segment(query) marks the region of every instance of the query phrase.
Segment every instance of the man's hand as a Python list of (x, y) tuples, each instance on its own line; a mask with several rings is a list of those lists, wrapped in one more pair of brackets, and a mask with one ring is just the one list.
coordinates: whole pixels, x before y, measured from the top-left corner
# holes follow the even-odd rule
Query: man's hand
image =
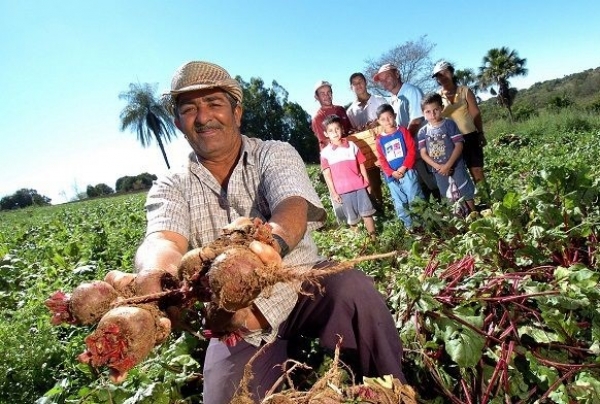
[(158, 293), (162, 291), (162, 285), (161, 281), (164, 276), (168, 276), (166, 271), (158, 269), (146, 269), (139, 272), (134, 280), (135, 284), (136, 295), (138, 296), (151, 294)]
[(247, 334), (263, 330), (269, 327), (266, 320), (255, 306), (251, 306), (232, 313), (218, 307), (214, 304), (209, 304), (207, 307), (206, 317), (204, 323), (203, 335), (208, 338), (217, 338), (231, 346), (235, 344), (240, 339)]
[[(230, 334), (235, 333), (238, 337), (248, 333), (266, 329), (270, 327), (269, 323), (256, 307), (252, 306), (238, 310), (234, 313), (228, 312), (223, 309), (219, 309), (214, 306), (209, 305), (207, 316), (205, 323), (205, 329), (211, 331), (208, 333), (211, 337), (222, 338), (229, 341), (234, 341), (234, 339), (226, 337)], [(249, 244), (249, 249), (266, 265), (281, 265), (282, 259), (278, 252), (271, 246), (255, 240)], [(234, 227), (253, 223), (248, 217), (240, 217), (226, 227)]]

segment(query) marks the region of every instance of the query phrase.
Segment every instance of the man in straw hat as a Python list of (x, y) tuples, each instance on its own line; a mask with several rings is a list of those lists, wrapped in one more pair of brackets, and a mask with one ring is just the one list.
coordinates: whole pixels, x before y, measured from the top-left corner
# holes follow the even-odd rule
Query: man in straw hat
[[(156, 181), (147, 197), (147, 234), (136, 255), (138, 292), (142, 294), (160, 292), (160, 277), (167, 272), (177, 277), (177, 267), (189, 247), (196, 248), (207, 244), (219, 236), (223, 227), (249, 222), (249, 218), (258, 218), (270, 224), (277, 241), (276, 248), (255, 241), (249, 246), (265, 263), (310, 270), (315, 265), (323, 267), (331, 264), (320, 258), (310, 233), (322, 225), (325, 211), (308, 177), (304, 164), (295, 149), (287, 143), (249, 138), (240, 133), (243, 93), (239, 84), (221, 67), (211, 63), (194, 61), (184, 64), (175, 73), (168, 96), (175, 118), (175, 124), (184, 134), (192, 149), (187, 166)], [(358, 376), (381, 376), (390, 374), (404, 382), (401, 366), (402, 346), (391, 315), (382, 296), (376, 291), (370, 278), (354, 268), (322, 279), (323, 290), (307, 284), (303, 289), (313, 295), (298, 294), (293, 285), (282, 283), (275, 285), (268, 295), (260, 295), (251, 306), (236, 312), (228, 326), (238, 327), (237, 335), (243, 338), (234, 342), (215, 331), (207, 349), (203, 371), (205, 404), (228, 404), (241, 381), (245, 364), (262, 348), (262, 352), (253, 359), (250, 389), (257, 403), (282, 374), (281, 364), (286, 360), (288, 341), (298, 335), (318, 338), (322, 346), (334, 350), (339, 335), (343, 337), (342, 349)]]

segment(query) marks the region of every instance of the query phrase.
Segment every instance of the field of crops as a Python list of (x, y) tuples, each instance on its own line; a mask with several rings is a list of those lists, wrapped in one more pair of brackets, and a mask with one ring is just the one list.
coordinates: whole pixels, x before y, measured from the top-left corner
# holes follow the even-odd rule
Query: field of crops
[[(323, 255), (341, 260), (369, 254), (400, 251), (398, 258), (364, 262), (359, 267), (374, 277), (387, 299), (405, 347), (404, 372), (424, 403), (600, 403), (600, 274), (598, 238), (600, 230), (600, 119), (571, 113), (554, 116), (543, 115), (516, 127), (494, 126), (486, 151), (487, 169), (493, 204), (490, 214), (460, 219), (453, 215), (451, 207), (435, 203), (418, 205), (415, 210), (423, 229), (409, 235), (392, 215), (378, 218), (379, 241), (371, 244), (365, 234), (335, 227), (332, 222), (314, 235)], [(131, 371), (125, 383), (113, 386), (105, 375), (77, 362), (90, 328), (68, 326), (51, 327), (49, 314), (43, 303), (54, 290), (70, 290), (84, 281), (102, 278), (111, 269), (131, 271), (134, 253), (144, 234), (143, 193), (49, 207), (0, 213), (0, 349), (4, 357), (0, 364), (0, 403), (174, 403), (201, 402), (201, 365), (205, 343), (187, 332), (175, 333), (142, 364)], [(314, 166), (308, 169), (324, 203), (328, 204), (326, 189)], [(308, 344), (304, 360), (313, 366), (321, 355)]]

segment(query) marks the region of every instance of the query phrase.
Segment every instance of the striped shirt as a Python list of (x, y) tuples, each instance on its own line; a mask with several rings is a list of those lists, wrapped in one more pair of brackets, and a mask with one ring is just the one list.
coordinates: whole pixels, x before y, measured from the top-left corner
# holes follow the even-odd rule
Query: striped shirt
[[(146, 205), (148, 224), (146, 234), (161, 231), (170, 231), (180, 234), (188, 240), (192, 249), (208, 244), (219, 236), (223, 227), (239, 217), (244, 216), (269, 221), (273, 209), (287, 198), (299, 196), (308, 201), (308, 220), (307, 231), (301, 241), (283, 260), (284, 266), (295, 266), (307, 269), (321, 260), (310, 232), (320, 227), (326, 217), (326, 213), (317, 194), (312, 185), (306, 171), (306, 167), (295, 149), (287, 143), (276, 141), (268, 141), (242, 136), (242, 150), (241, 155), (230, 177), (227, 188), (223, 188), (207, 169), (198, 163), (194, 152), (190, 154), (187, 166), (178, 171), (173, 171), (156, 181), (148, 194)], [(298, 295), (293, 285), (278, 283), (267, 296), (260, 295), (254, 302), (271, 326), (271, 330), (264, 333), (247, 335), (244, 339), (257, 347), (263, 341), (270, 342), (275, 339), (279, 326), (287, 317), (297, 302)]]
[(322, 170), (330, 169), (335, 190), (339, 195), (366, 188), (368, 185), (367, 179), (363, 178), (360, 169), (360, 164), (364, 164), (366, 159), (357, 145), (353, 142), (345, 139), (341, 139), (341, 144), (337, 146), (331, 143), (321, 150), (321, 166)]

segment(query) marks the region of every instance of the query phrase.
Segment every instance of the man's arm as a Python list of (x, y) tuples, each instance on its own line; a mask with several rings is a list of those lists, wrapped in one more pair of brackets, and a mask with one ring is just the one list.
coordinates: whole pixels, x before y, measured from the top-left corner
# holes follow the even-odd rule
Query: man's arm
[(161, 291), (160, 278), (164, 270), (177, 278), (177, 270), (183, 255), (188, 250), (188, 242), (186, 238), (177, 233), (169, 231), (160, 231), (148, 235), (139, 247), (136, 253), (135, 260), (135, 266), (138, 272), (136, 280), (136, 285), (138, 289), (138, 294), (147, 294), (156, 293)]
[(293, 250), (304, 236), (307, 226), (308, 203), (303, 197), (290, 197), (278, 204), (273, 211), (269, 223), (272, 227), (272, 232), (282, 237), (289, 247), (290, 250)]
[(481, 146), (485, 146), (487, 143), (487, 141), (484, 134), (481, 113), (476, 100), (474, 93), (467, 87), (466, 101), (467, 99), (468, 111), (471, 116), (472, 116), (474, 124), (478, 132), (479, 136), (479, 141)]
[(415, 137), (424, 120), (423, 113), (421, 107), (421, 103), (423, 95), (422, 91), (418, 87), (414, 86), (408, 87), (409, 91), (405, 94), (409, 101), (409, 117), (410, 121), (407, 128), (413, 137)]

